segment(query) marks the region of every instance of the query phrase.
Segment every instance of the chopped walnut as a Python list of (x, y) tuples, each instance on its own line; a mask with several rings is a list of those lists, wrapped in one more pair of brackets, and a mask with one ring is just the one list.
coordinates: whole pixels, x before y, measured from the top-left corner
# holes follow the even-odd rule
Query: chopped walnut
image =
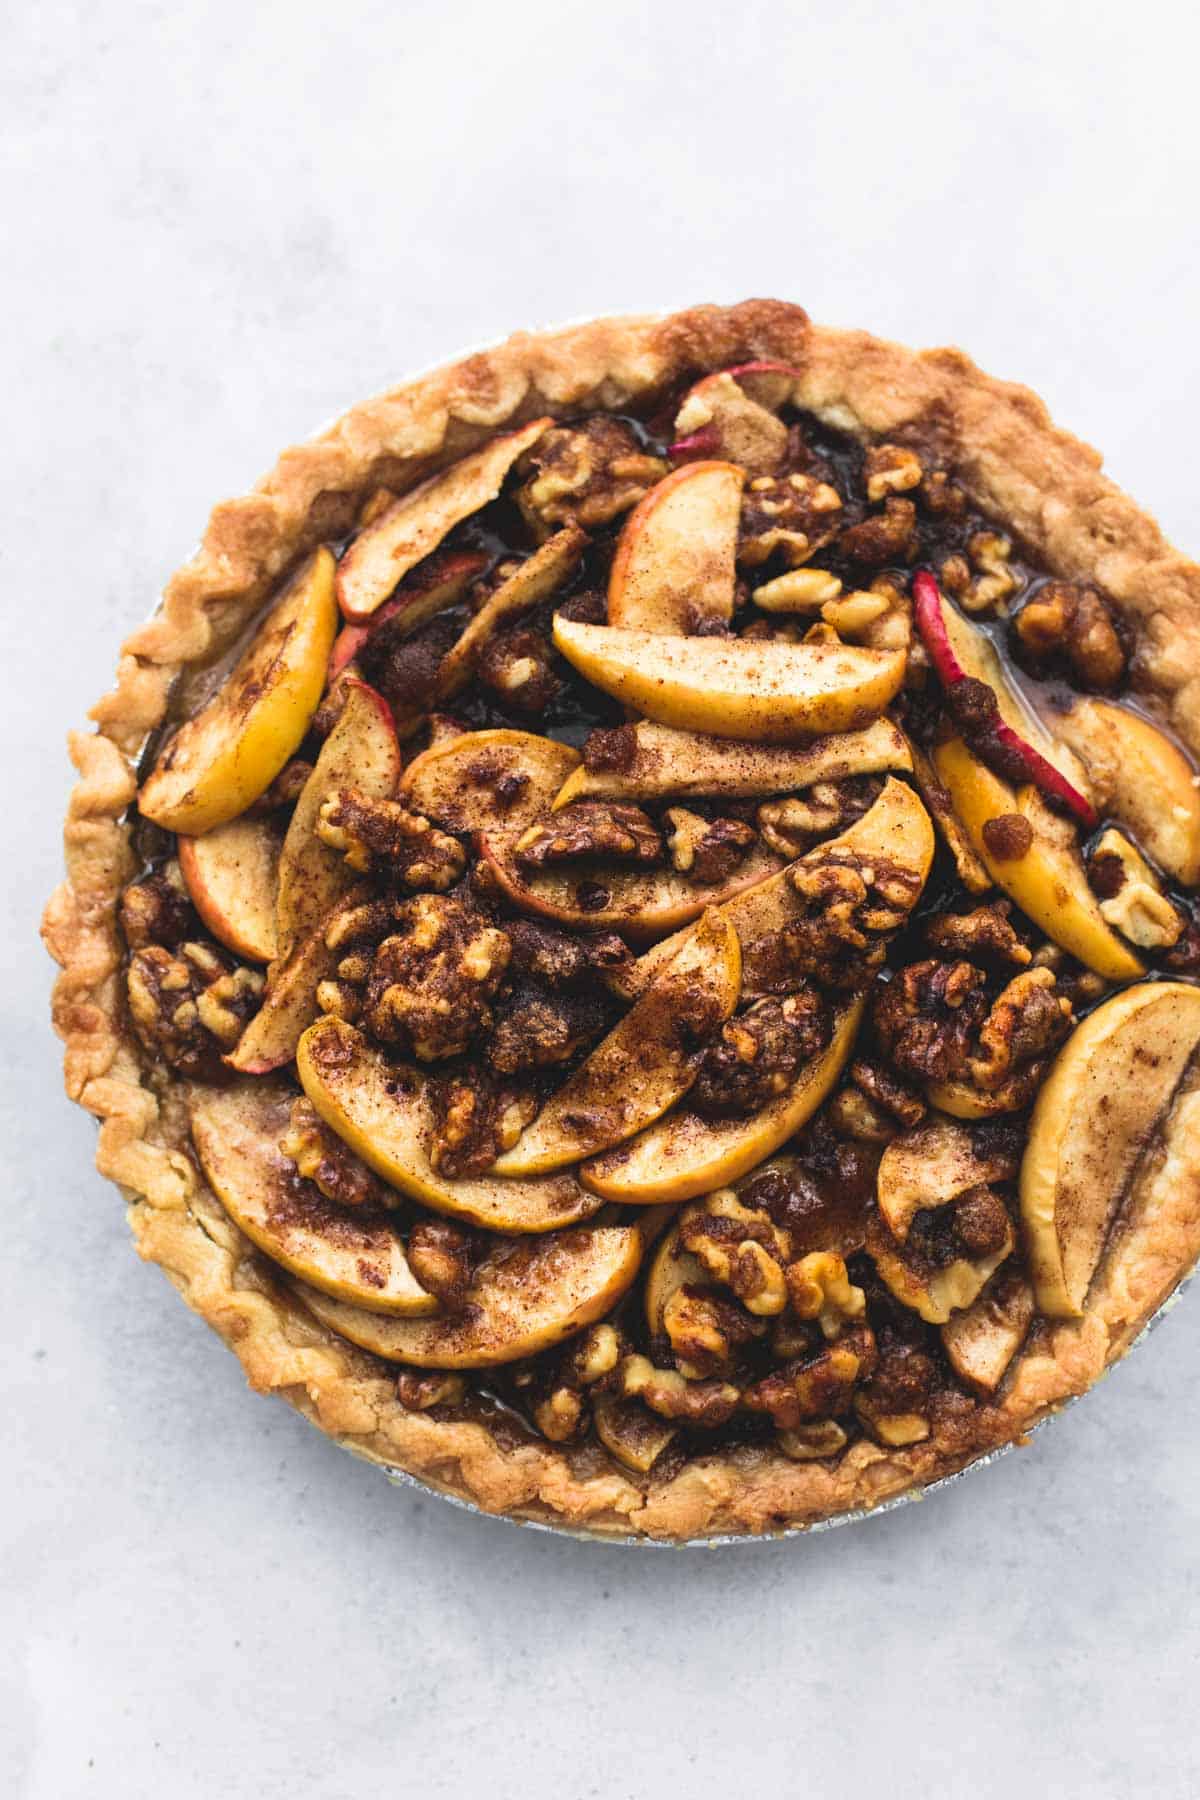
[(887, 443), (869, 447), (863, 460), (868, 499), (873, 503), (884, 500), (888, 495), (907, 492), (920, 484), (923, 476), (922, 462), (916, 452), (904, 446)]
[(396, 1203), (393, 1193), (348, 1147), (341, 1138), (323, 1123), (310, 1103), (301, 1096), (292, 1103), (289, 1130), (280, 1141), (281, 1153), (294, 1163), (299, 1176), (313, 1182), (327, 1199), (339, 1205), (352, 1208), (380, 1208)]
[(127, 973), (127, 993), (133, 1025), (144, 1046), (187, 1077), (212, 1078), (220, 1071), (220, 1054), (234, 1047), (251, 1016), (258, 1010), (265, 984), (262, 972), (230, 963), (230, 959), (206, 943), (186, 942), (174, 952), (160, 944), (150, 944), (131, 955)]
[(919, 497), (926, 510), (935, 517), (950, 520), (962, 517), (968, 509), (967, 497), (963, 489), (952, 481), (947, 471), (940, 469), (929, 469), (924, 476), (919, 489)]
[(595, 417), (575, 426), (550, 428), (524, 457), (520, 467), (528, 476), (515, 495), (525, 517), (539, 538), (547, 538), (560, 526), (577, 525), (589, 530), (601, 527), (632, 507), (669, 471), (665, 462), (643, 452), (631, 427), (613, 418)]
[(1011, 901), (1001, 900), (963, 914), (945, 913), (935, 915), (926, 922), (924, 932), (927, 941), (934, 950), (946, 956), (988, 959), (1021, 967), (1029, 966), (1033, 953), (1011, 924)]
[(466, 1390), (466, 1378), (450, 1371), (433, 1370), (403, 1369), (397, 1377), (396, 1392), (399, 1401), (407, 1410), (426, 1411), (438, 1406), (456, 1406), (462, 1403)]
[(1126, 657), (1108, 606), (1094, 589), (1061, 581), (1049, 581), (1036, 591), (1016, 615), (1014, 622), (1016, 647), (1035, 668), (1064, 663), (1080, 686), (1104, 692), (1117, 688), (1125, 673)]
[(1031, 968), (1014, 977), (1002, 990), (979, 1029), (977, 1050), (969, 1059), (968, 1068), (972, 1080), (986, 1091), (999, 1090), (1020, 1067), (1044, 1056), (1064, 1039), (1073, 1024), (1073, 1012), (1070, 1000), (1058, 992), (1055, 972), (1045, 968)]
[(425, 1216), (413, 1225), (406, 1248), (408, 1261), (414, 1275), (424, 1289), (435, 1296), (449, 1312), (460, 1311), (465, 1304), (475, 1262), (479, 1253), (479, 1240), (460, 1226), (447, 1219)]
[(487, 1049), (492, 1067), (505, 1074), (559, 1065), (568, 1061), (602, 1034), (606, 1020), (605, 1008), (586, 995), (540, 991), (535, 988), (518, 988), (498, 1011)]
[(674, 869), (704, 883), (718, 883), (730, 877), (756, 841), (755, 830), (742, 821), (731, 818), (706, 819), (680, 806), (667, 809), (665, 817), (670, 827), (666, 845)]
[(1179, 907), (1167, 897), (1154, 871), (1132, 843), (1112, 827), (1103, 833), (1088, 863), (1089, 882), (1100, 897), (1100, 911), (1108, 923), (1139, 948), (1150, 950), (1169, 949), (1176, 945), (1183, 934), (1187, 920)]
[(476, 671), (480, 681), (499, 695), (504, 703), (522, 712), (540, 715), (560, 690), (562, 685), (554, 668), (554, 652), (545, 634), (530, 626), (523, 626), (495, 634), (488, 639), (480, 653)]
[(484, 1173), (504, 1151), (511, 1149), (538, 1109), (535, 1096), (492, 1081), (482, 1067), (472, 1067), (434, 1082), (431, 1092), (434, 1121), (428, 1152), (432, 1169), (455, 1180)]
[(851, 777), (838, 781), (818, 782), (799, 795), (764, 803), (758, 809), (756, 817), (763, 838), (769, 848), (791, 860), (801, 855), (817, 840), (840, 831), (865, 813), (878, 792), (879, 782), (874, 778)]
[(428, 820), (407, 810), (399, 801), (369, 798), (353, 787), (327, 799), (321, 807), (317, 829), (321, 841), (344, 854), (350, 867), (363, 874), (373, 872), (406, 889), (445, 892), (460, 879), (466, 864), (465, 852), (456, 839), (436, 829)]
[(837, 1455), (848, 1442), (847, 1433), (832, 1419), (801, 1425), (790, 1431), (784, 1430), (777, 1434), (776, 1443), (783, 1455), (794, 1461), (809, 1461), (826, 1459)]
[(941, 962), (932, 959), (911, 964), (898, 971), (874, 1001), (874, 1030), (893, 1067), (901, 1074), (920, 1080), (945, 1080), (965, 1071), (975, 1030), (987, 1012), (983, 972), (967, 961)]
[(915, 507), (912, 500), (890, 496), (885, 501), (883, 511), (869, 516), (841, 531), (837, 540), (838, 552), (850, 562), (873, 568), (910, 563), (915, 560), (920, 550)]
[(715, 1428), (726, 1423), (737, 1409), (741, 1397), (738, 1387), (718, 1379), (689, 1380), (676, 1370), (659, 1370), (643, 1355), (630, 1355), (620, 1363), (616, 1377), (618, 1390), (623, 1397), (639, 1399), (654, 1412), (669, 1420), (686, 1422), (702, 1428)]
[(1007, 610), (1007, 603), (1021, 585), (1020, 575), (1011, 566), (1013, 547), (1010, 539), (1002, 533), (985, 530), (973, 533), (967, 543), (967, 555), (953, 554), (942, 563), (939, 573), (942, 587), (969, 613), (1002, 613)]
[(782, 1264), (787, 1261), (791, 1242), (766, 1214), (753, 1211), (742, 1204), (732, 1189), (723, 1189), (686, 1208), (679, 1221), (680, 1240), (716, 1280), (730, 1287), (747, 1311), (759, 1318), (781, 1313), (788, 1301)]
[(650, 864), (659, 860), (663, 851), (659, 832), (645, 812), (637, 806), (620, 803), (583, 801), (572, 803), (542, 821), (532, 824), (517, 841), (514, 852), (518, 862), (532, 870), (562, 861), (588, 856)]
[(854, 1087), (862, 1093), (875, 1105), (899, 1124), (910, 1129), (919, 1124), (927, 1113), (925, 1101), (897, 1078), (894, 1072), (875, 1061), (859, 1057), (851, 1064), (849, 1074)]
[(177, 864), (172, 862), (145, 879), (125, 889), (120, 901), (120, 922), (129, 949), (136, 951), (153, 944), (172, 950), (199, 932), (199, 921), (192, 905)]
[(620, 1335), (612, 1324), (603, 1322), (587, 1328), (569, 1347), (563, 1359), (563, 1371), (570, 1379), (584, 1386), (589, 1386), (603, 1379), (614, 1370), (620, 1357), (622, 1347)]
[(784, 1273), (792, 1309), (800, 1320), (817, 1322), (825, 1338), (830, 1341), (840, 1336), (846, 1325), (864, 1318), (866, 1313), (866, 1298), (864, 1290), (850, 1282), (844, 1258), (830, 1252), (813, 1252), (789, 1265)]
[(836, 535), (842, 512), (842, 499), (832, 484), (798, 471), (782, 476), (760, 476), (749, 482), (743, 494), (738, 561), (748, 566), (758, 567), (778, 552), (789, 567), (800, 566)]
[(621, 998), (632, 998), (637, 990), (636, 963), (628, 946), (618, 934), (610, 932), (584, 936), (565, 933), (550, 926), (528, 920), (513, 920), (506, 926), (511, 942), (511, 974), (526, 977), (551, 988), (600, 986)]
[(545, 1396), (535, 1402), (532, 1408), (533, 1419), (542, 1435), (550, 1441), (557, 1443), (567, 1442), (581, 1435), (588, 1421), (586, 1400), (580, 1391), (563, 1384), (554, 1388)]
[(797, 917), (777, 931), (745, 946), (744, 986), (747, 992), (778, 992), (810, 980), (827, 989), (860, 988), (884, 962), (889, 939), (902, 924), (919, 896), (921, 882), (914, 872), (875, 858), (869, 864), (853, 852), (830, 847), (825, 852), (815, 851), (789, 869), (788, 878), (801, 902)]
[(792, 1084), (799, 1069), (827, 1045), (831, 1029), (828, 1010), (815, 990), (806, 986), (783, 998), (766, 998), (725, 1023), (717, 1039), (705, 1050), (690, 1098), (691, 1105), (705, 1117), (728, 1117), (749, 1114), (786, 1091)]
[(370, 963), (362, 1019), (364, 1026), (379, 1042), (408, 1050), (424, 1062), (463, 1053), (475, 1034), (492, 1022), (491, 1002), (507, 967), (511, 945), (505, 932), (489, 924), (462, 901), (423, 893), (393, 909), (393, 932), (380, 943)]
[(767, 1375), (744, 1392), (741, 1401), (748, 1410), (767, 1413), (781, 1430), (793, 1431), (810, 1422), (833, 1419), (849, 1410), (857, 1384), (869, 1378), (876, 1356), (874, 1333), (866, 1325), (854, 1325), (807, 1357), (789, 1363)]
[(662, 1326), (680, 1372), (690, 1379), (703, 1378), (727, 1367), (737, 1347), (761, 1335), (764, 1328), (761, 1322), (734, 1302), (709, 1289), (700, 1288), (689, 1284), (681, 1287), (673, 1293), (663, 1309)]
[(833, 1129), (844, 1137), (861, 1144), (886, 1144), (895, 1136), (899, 1128), (895, 1120), (867, 1094), (855, 1085), (850, 1084), (841, 1088), (830, 1101), (826, 1116)]

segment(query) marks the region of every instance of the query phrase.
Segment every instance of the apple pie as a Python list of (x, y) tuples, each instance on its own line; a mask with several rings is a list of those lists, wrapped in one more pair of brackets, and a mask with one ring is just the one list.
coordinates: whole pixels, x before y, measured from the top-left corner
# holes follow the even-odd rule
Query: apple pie
[(136, 1244), (238, 1355), (254, 1388), (279, 1393), (349, 1449), (491, 1511), (605, 1535), (669, 1540), (775, 1531), (878, 1506), (1019, 1439), (1118, 1359), (1200, 1254), (1200, 791), (1200, 576), (1029, 391), (985, 377), (958, 351), (921, 352), (812, 324), (797, 306), (758, 301), (518, 336), (356, 407), (212, 516), (201, 546), (125, 646), (114, 687), (70, 746), (79, 775), (66, 824), (67, 878), (45, 913), (69, 1094), (100, 1120), (98, 1165), (125, 1193)]

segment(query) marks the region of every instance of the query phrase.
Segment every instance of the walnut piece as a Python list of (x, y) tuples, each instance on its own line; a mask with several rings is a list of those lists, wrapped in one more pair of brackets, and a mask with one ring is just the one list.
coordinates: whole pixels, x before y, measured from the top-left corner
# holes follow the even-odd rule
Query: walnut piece
[(899, 1073), (916, 1079), (944, 1081), (965, 1071), (974, 1033), (987, 1011), (983, 971), (966, 961), (943, 962), (931, 959), (914, 963), (898, 971), (878, 995), (874, 1007), (874, 1030), (891, 1064)]
[(479, 1253), (479, 1240), (462, 1227), (447, 1219), (425, 1216), (413, 1225), (406, 1248), (408, 1261), (414, 1275), (424, 1289), (435, 1295), (447, 1311), (460, 1311), (465, 1304), (474, 1265)]
[(725, 1424), (737, 1409), (741, 1396), (738, 1387), (719, 1379), (690, 1380), (678, 1371), (657, 1369), (644, 1355), (630, 1355), (620, 1363), (616, 1376), (618, 1392), (625, 1398), (638, 1399), (661, 1417), (711, 1429)]
[(890, 494), (904, 493), (917, 487), (921, 483), (924, 471), (919, 456), (910, 448), (895, 444), (885, 443), (869, 447), (864, 458), (864, 473), (868, 498), (873, 504), (882, 501)]
[(542, 714), (563, 685), (554, 669), (554, 652), (544, 633), (526, 625), (490, 636), (480, 653), (476, 671), (481, 682), (499, 695), (503, 702), (520, 711), (532, 714)]
[(744, 985), (747, 991), (775, 994), (811, 981), (824, 988), (842, 990), (862, 987), (884, 962), (889, 939), (902, 924), (919, 896), (921, 883), (915, 873), (877, 858), (867, 862), (849, 850), (829, 848), (825, 853), (814, 852), (790, 868), (787, 877), (802, 902), (796, 918), (777, 931), (745, 947)]
[(730, 877), (756, 841), (754, 829), (744, 822), (731, 818), (707, 819), (680, 806), (667, 808), (665, 817), (670, 827), (667, 839), (667, 848), (673, 868), (703, 883), (715, 884)]
[(581, 987), (584, 991), (598, 986), (622, 998), (632, 998), (636, 990), (635, 958), (620, 935), (610, 932), (584, 936), (565, 933), (550, 926), (523, 919), (510, 921), (506, 927), (511, 943), (510, 970), (514, 977), (527, 977), (552, 989)]
[(1019, 1069), (1057, 1047), (1069, 1032), (1074, 1019), (1071, 1001), (1059, 992), (1054, 971), (1040, 967), (1025, 970), (1010, 981), (992, 1005), (978, 1032), (978, 1046), (968, 1063), (970, 1077), (978, 1086), (991, 1093), (1000, 1090)]
[(548, 537), (559, 527), (576, 524), (590, 531), (604, 525), (636, 504), (669, 470), (664, 462), (643, 452), (632, 429), (621, 421), (599, 415), (577, 426), (555, 427), (545, 432), (519, 465), (528, 476), (515, 495), (525, 517), (539, 539)]
[(874, 568), (913, 562), (920, 552), (915, 507), (911, 500), (893, 496), (886, 498), (882, 512), (870, 515), (840, 532), (837, 541), (838, 552), (851, 562)]
[(849, 1411), (857, 1384), (869, 1378), (874, 1367), (876, 1353), (874, 1333), (866, 1325), (854, 1325), (807, 1357), (791, 1361), (754, 1384), (743, 1392), (742, 1403), (748, 1410), (767, 1413), (781, 1430), (793, 1431), (810, 1422), (835, 1418)]
[(933, 949), (948, 957), (989, 958), (1020, 967), (1028, 966), (1033, 958), (1030, 948), (1018, 934), (1010, 922), (1011, 902), (1004, 899), (962, 914), (944, 913), (935, 915), (926, 921), (924, 932), (926, 940)]
[(393, 800), (368, 798), (355, 788), (347, 788), (326, 800), (320, 810), (317, 832), (322, 842), (343, 853), (349, 866), (362, 874), (373, 873), (404, 889), (445, 892), (460, 879), (466, 864), (465, 852), (456, 839), (438, 830), (426, 819)]
[(1182, 912), (1164, 892), (1159, 878), (1135, 846), (1117, 830), (1111, 827), (1103, 833), (1088, 863), (1089, 882), (1100, 897), (1100, 911), (1108, 923), (1139, 948), (1150, 950), (1170, 949), (1179, 942), (1187, 922)]
[(679, 1224), (680, 1240), (715, 1280), (729, 1287), (750, 1314), (767, 1318), (783, 1311), (788, 1299), (783, 1267), (789, 1258), (791, 1245), (788, 1236), (765, 1214), (747, 1208), (732, 1189), (720, 1189), (699, 1202), (692, 1203), (681, 1213)]
[(1014, 617), (1016, 647), (1036, 670), (1046, 665), (1064, 665), (1081, 686), (1103, 692), (1114, 690), (1125, 675), (1126, 657), (1109, 608), (1094, 588), (1051, 580), (1038, 589)]
[(396, 1392), (399, 1401), (407, 1410), (426, 1411), (436, 1406), (455, 1406), (460, 1404), (465, 1396), (466, 1380), (464, 1376), (448, 1371), (433, 1370), (403, 1369), (397, 1377)]
[(691, 1091), (690, 1104), (705, 1117), (732, 1117), (752, 1113), (791, 1087), (799, 1069), (822, 1050), (829, 1041), (831, 1026), (828, 1010), (814, 988), (806, 987), (785, 997), (764, 999), (724, 1024), (718, 1037), (704, 1052), (696, 1081)]
[(535, 869), (570, 859), (591, 856), (649, 864), (659, 860), (663, 851), (659, 832), (647, 814), (637, 806), (620, 803), (583, 801), (570, 804), (541, 822), (535, 822), (518, 838), (515, 848), (516, 861), (528, 868)]
[(604, 1028), (607, 1016), (603, 1007), (588, 996), (519, 987), (498, 1011), (486, 1053), (493, 1068), (504, 1074), (514, 1074), (525, 1070), (552, 1067), (569, 1061), (582, 1049), (598, 1039)]
[(463, 1053), (477, 1032), (491, 1023), (491, 1002), (508, 965), (511, 944), (505, 932), (489, 924), (462, 900), (422, 893), (392, 909), (392, 933), (380, 943), (370, 962), (361, 1022), (379, 1042), (409, 1051), (422, 1061), (432, 1061)]
[(662, 1326), (680, 1372), (690, 1379), (702, 1378), (717, 1372), (729, 1364), (737, 1347), (762, 1335), (764, 1325), (734, 1302), (713, 1290), (686, 1284), (672, 1294), (663, 1311)]
[(119, 913), (121, 926), (129, 948), (135, 951), (153, 944), (173, 949), (198, 934), (200, 926), (177, 863), (172, 862), (142, 881), (127, 887), (121, 897)]
[(261, 1001), (265, 983), (262, 972), (234, 964), (227, 956), (202, 942), (185, 942), (174, 952), (161, 944), (150, 944), (131, 955), (126, 981), (130, 1013), (136, 1032), (146, 1049), (186, 1076), (213, 1079), (221, 1073), (220, 1054), (233, 1048)]
[(429, 1161), (434, 1170), (455, 1180), (484, 1173), (504, 1151), (511, 1149), (538, 1109), (536, 1098), (509, 1085), (494, 1083), (482, 1067), (472, 1066), (435, 1082), (431, 1090), (434, 1124), (428, 1147)]
[(768, 847), (790, 860), (799, 857), (818, 839), (842, 830), (866, 812), (881, 786), (876, 778), (852, 777), (839, 781), (818, 782), (797, 795), (766, 802), (757, 809), (757, 824)]
[(866, 1313), (865, 1291), (850, 1281), (844, 1259), (833, 1252), (813, 1252), (787, 1266), (785, 1276), (790, 1301), (796, 1316), (803, 1321), (816, 1321), (827, 1341), (838, 1338), (846, 1326), (864, 1318)]
[(1010, 539), (1002, 533), (984, 530), (975, 532), (967, 542), (967, 555), (955, 554), (943, 560), (939, 573), (942, 589), (954, 596), (965, 610), (973, 614), (1002, 613), (1007, 610), (1007, 603), (1021, 585), (1019, 573), (1010, 566), (1013, 547)]
[(760, 476), (749, 482), (744, 492), (741, 511), (738, 562), (756, 568), (778, 552), (788, 567), (799, 567), (836, 535), (842, 512), (842, 498), (830, 483), (798, 471), (783, 476)]
[(381, 1208), (395, 1203), (395, 1194), (321, 1120), (308, 1100), (300, 1096), (292, 1103), (289, 1130), (280, 1141), (280, 1151), (295, 1164), (299, 1176), (313, 1182), (328, 1200), (349, 1208)]

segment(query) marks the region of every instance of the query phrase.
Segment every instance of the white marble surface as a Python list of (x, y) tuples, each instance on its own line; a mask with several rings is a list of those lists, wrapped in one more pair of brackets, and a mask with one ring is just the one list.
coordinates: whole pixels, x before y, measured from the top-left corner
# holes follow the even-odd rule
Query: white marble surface
[(1194, 459), (1197, 139), (1194, 14), (1159, 5), (778, 6), (535, 0), (348, 4), (48, 0), (5, 11), (0, 48), (4, 443), (3, 632), (7, 947), (0, 1101), (9, 1176), (0, 1299), (7, 1343), (0, 1591), (0, 1769), (20, 1799), (344, 1796), (369, 1790), (628, 1797), (756, 1792), (1184, 1797), (1196, 1789), (1199, 1296), (1193, 1295), (1109, 1385), (1021, 1453), (926, 1504), (807, 1542), (709, 1553), (639, 1554), (523, 1533), (389, 1486), (243, 1384), (234, 1361), (130, 1250), (116, 1195), (90, 1172), (92, 1125), (62, 1101), (34, 922), (58, 869), (64, 731), (108, 681), (116, 646), (221, 494), (249, 482), (285, 443), (397, 374), (514, 327), (600, 311), (778, 292), (820, 316), (920, 342), (962, 341), (988, 369), (1032, 382), (1190, 552), (1200, 551)]

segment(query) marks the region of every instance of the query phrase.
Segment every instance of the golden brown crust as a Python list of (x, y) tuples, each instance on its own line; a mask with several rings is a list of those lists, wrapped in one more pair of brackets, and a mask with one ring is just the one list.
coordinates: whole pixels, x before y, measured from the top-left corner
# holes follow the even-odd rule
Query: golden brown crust
[(777, 1529), (876, 1504), (951, 1472), (984, 1450), (1009, 1441), (1103, 1374), (1200, 1254), (1200, 1090), (1176, 1106), (1169, 1141), (1143, 1180), (1081, 1321), (1042, 1328), (1000, 1399), (976, 1415), (969, 1443), (948, 1427), (905, 1451), (857, 1442), (838, 1464), (790, 1463), (773, 1450), (736, 1450), (694, 1460), (670, 1480), (635, 1479), (599, 1456), (539, 1442), (502, 1447), (486, 1425), (407, 1411), (395, 1397), (394, 1373), (315, 1324), (231, 1223), (186, 1155), (185, 1088), (147, 1076), (124, 1015), (115, 903), (134, 866), (124, 815), (135, 792), (134, 764), (147, 734), (161, 722), (175, 677), (201, 668), (237, 636), (283, 571), (312, 544), (348, 528), (364, 491), (382, 482), (400, 491), (501, 428), (540, 415), (622, 407), (698, 373), (758, 358), (782, 358), (802, 370), (798, 402), (845, 429), (936, 446), (981, 509), (1001, 517), (1055, 575), (1098, 583), (1138, 628), (1137, 686), (1193, 750), (1200, 753), (1200, 567), (1171, 550), (1152, 519), (1102, 475), (1097, 453), (1052, 425), (1041, 401), (1026, 389), (989, 379), (956, 350), (916, 352), (860, 334), (813, 327), (798, 307), (756, 300), (728, 309), (701, 307), (665, 318), (616, 318), (509, 340), (355, 407), (320, 435), (286, 452), (251, 494), (216, 506), (197, 554), (170, 579), (157, 614), (127, 640), (114, 689), (91, 712), (98, 731), (69, 740), (78, 776), (65, 831), (67, 879), (48, 904), (42, 931), (62, 970), (54, 993), (54, 1024), (65, 1042), (66, 1091), (101, 1120), (97, 1167), (126, 1191), (138, 1252), (162, 1266), (186, 1299), (237, 1353), (255, 1389), (279, 1392), (349, 1448), (493, 1510), (608, 1533), (670, 1539)]

